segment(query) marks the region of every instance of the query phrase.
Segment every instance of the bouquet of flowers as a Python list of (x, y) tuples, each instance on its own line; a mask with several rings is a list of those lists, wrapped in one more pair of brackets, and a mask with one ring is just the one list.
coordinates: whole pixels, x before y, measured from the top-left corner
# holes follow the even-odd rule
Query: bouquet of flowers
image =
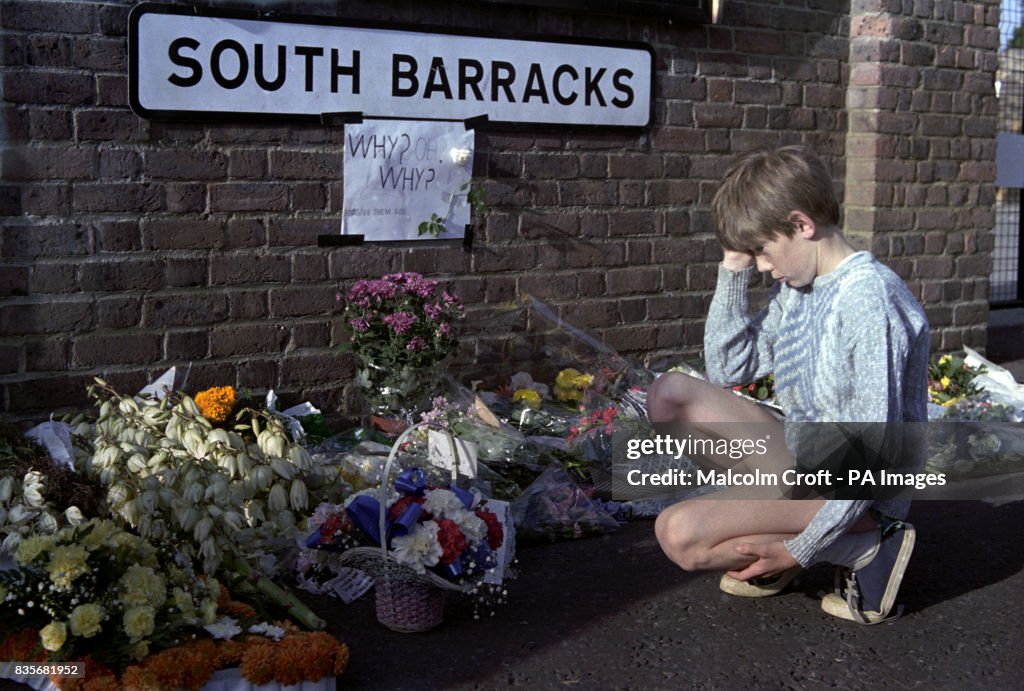
[[(447, 487), (427, 486), (425, 472), (415, 467), (400, 472), (393, 487), (364, 490), (349, 497), (343, 505), (322, 504), (307, 523), (312, 530), (304, 545), (309, 549), (341, 553), (327, 564), (327, 569), (347, 569), (354, 567), (373, 575), (378, 622), (401, 633), (429, 630), (443, 621), (445, 590), (472, 594), (476, 605), (504, 594), (495, 583), (501, 577), (486, 578), (504, 566), (497, 557), (507, 537), (499, 517), (475, 494), (451, 485)], [(299, 557), (300, 581), (308, 569), (326, 565), (318, 560)], [(396, 450), (416, 426), (403, 434), (396, 443), (384, 472), (385, 478)]]
[(77, 660), (85, 654), (109, 667), (121, 670), (131, 660), (139, 660), (149, 655), (150, 645), (165, 646), (175, 641), (184, 630), (215, 622), (219, 590), (217, 580), (196, 578), (187, 559), (166, 548), (160, 550), (151, 543), (121, 529), (109, 520), (93, 519), (78, 526), (69, 526), (51, 534), (35, 535), (22, 540), (14, 554), (18, 568), (0, 572), (0, 628), (6, 633), (27, 628), (38, 631), (38, 640), (50, 660)]
[(215, 573), (226, 556), (241, 556), (244, 549), (261, 538), (287, 535), (296, 528), (296, 513), (307, 510), (310, 492), (323, 493), (337, 486), (338, 474), (335, 467), (315, 463), (308, 452), (288, 435), (284, 420), (269, 411), (246, 409), (236, 414), (231, 429), (216, 425), (228, 421), (234, 398), (226, 388), (196, 395), (203, 407), (185, 393), (173, 392), (161, 399), (123, 396), (98, 379), (90, 394), (99, 401), (99, 415), (92, 433), (93, 454), (84, 470), (104, 484), (110, 510), (146, 538), (156, 540), (173, 539), (189, 557), (201, 557), (206, 573)]
[(376, 409), (387, 409), (394, 413), (411, 412), (417, 405), (428, 403), (437, 364), (455, 350), (457, 343), (454, 331), (454, 322), (463, 316), (462, 303), (433, 281), (413, 272), (384, 275), (381, 279), (357, 281), (345, 295), (344, 316), (350, 331), (350, 347), (359, 363), (357, 379), (369, 404)]
[(0, 624), (0, 659), (40, 663), (73, 661), (84, 665), (84, 676), (76, 678), (51, 677), (53, 684), (66, 691), (134, 691), (138, 689), (201, 689), (218, 671), (221, 682), (242, 677), (257, 686), (274, 682), (288, 686), (340, 675), (348, 664), (348, 647), (324, 632), (303, 632), (289, 622), (266, 623), (250, 605), (232, 600), (226, 589), (212, 578), (196, 578), (184, 556), (165, 548), (159, 549), (103, 520), (93, 520), (75, 529), (70, 528), (53, 535), (25, 540), (18, 551), (19, 569), (0, 572), (0, 587), (6, 590), (0, 612), (7, 615)]
[(976, 367), (969, 366), (962, 357), (946, 354), (933, 361), (929, 366), (929, 390), (931, 402), (946, 407), (953, 405), (962, 400), (980, 392), (972, 381), (979, 375), (985, 373), (987, 368), (983, 365)]
[[(479, 496), (454, 486), (444, 488), (427, 486), (422, 469), (412, 467), (402, 472), (396, 480), (385, 507), (385, 538), (393, 560), (420, 574), (430, 571), (450, 581), (459, 582), (474, 578), (495, 567), (492, 553), (500, 547), (504, 538), (503, 529), (496, 515), (481, 502)], [(341, 505), (321, 504), (307, 523), (312, 530), (306, 542), (306, 547), (335, 551), (344, 551), (361, 546), (380, 546), (382, 541), (379, 525), (380, 505), (380, 490), (375, 488), (353, 494)]]

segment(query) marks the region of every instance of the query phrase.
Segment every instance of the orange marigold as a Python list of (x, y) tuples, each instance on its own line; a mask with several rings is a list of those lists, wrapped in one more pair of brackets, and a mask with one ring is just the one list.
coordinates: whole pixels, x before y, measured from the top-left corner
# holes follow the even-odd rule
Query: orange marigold
[(237, 403), (237, 395), (234, 388), (230, 386), (214, 387), (200, 392), (195, 396), (194, 400), (202, 415), (212, 423), (217, 424), (225, 422)]
[(31, 629), (24, 629), (7, 635), (0, 644), (0, 660), (16, 660), (30, 662), (40, 662), (46, 660), (46, 652), (39, 643), (38, 631)]
[(251, 641), (247, 646), (241, 662), (240, 668), (243, 676), (249, 681), (256, 685), (268, 684), (275, 678), (276, 651), (275, 644), (268, 639)]

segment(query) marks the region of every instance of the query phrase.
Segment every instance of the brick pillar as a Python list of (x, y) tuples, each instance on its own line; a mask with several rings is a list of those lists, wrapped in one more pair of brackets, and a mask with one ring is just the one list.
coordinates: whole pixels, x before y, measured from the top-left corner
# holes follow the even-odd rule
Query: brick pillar
[(948, 0), (851, 0), (847, 152), (845, 187), (845, 232), (856, 245), (869, 249), (901, 275), (924, 306), (934, 331), (933, 348), (952, 351), (966, 345), (983, 349), (985, 342), (994, 215), (995, 137), (997, 108), (994, 87), (998, 45), (998, 0), (959, 2)]

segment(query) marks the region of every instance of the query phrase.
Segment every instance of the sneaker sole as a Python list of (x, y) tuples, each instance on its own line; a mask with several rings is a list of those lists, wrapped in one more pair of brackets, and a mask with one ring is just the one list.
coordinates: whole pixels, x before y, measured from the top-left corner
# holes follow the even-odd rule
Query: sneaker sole
[[(881, 603), (882, 607), (881, 611), (862, 611), (861, 613), (868, 623), (877, 623), (886, 619), (891, 611), (908, 564), (916, 541), (916, 532), (912, 525), (906, 524), (906, 533), (895, 563)], [(846, 600), (835, 593), (829, 593), (822, 600), (821, 606), (823, 611), (833, 616), (851, 621), (858, 621)]]
[(756, 598), (768, 597), (778, 594), (788, 586), (802, 570), (800, 566), (780, 573), (776, 581), (767, 585), (759, 585), (731, 577), (727, 574), (723, 574), (720, 580), (719, 587), (721, 591), (731, 595), (743, 597)]

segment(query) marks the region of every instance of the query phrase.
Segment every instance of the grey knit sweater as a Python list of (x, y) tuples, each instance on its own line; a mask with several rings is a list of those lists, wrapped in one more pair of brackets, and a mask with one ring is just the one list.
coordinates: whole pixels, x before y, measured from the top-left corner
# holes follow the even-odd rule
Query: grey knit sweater
[[(767, 307), (754, 317), (748, 313), (747, 288), (754, 267), (736, 273), (719, 266), (718, 282), (705, 327), (705, 353), (708, 378), (722, 386), (746, 383), (774, 371), (776, 398), (788, 422), (919, 422), (927, 420), (927, 371), (930, 340), (926, 316), (901, 279), (867, 252), (858, 252), (845, 259), (833, 272), (817, 277), (809, 287), (793, 288), (776, 284)], [(804, 531), (784, 544), (799, 563), (807, 567), (872, 505), (872, 501), (828, 500)], [(881, 512), (901, 519), (907, 515), (909, 500), (888, 500), (875, 502)]]

